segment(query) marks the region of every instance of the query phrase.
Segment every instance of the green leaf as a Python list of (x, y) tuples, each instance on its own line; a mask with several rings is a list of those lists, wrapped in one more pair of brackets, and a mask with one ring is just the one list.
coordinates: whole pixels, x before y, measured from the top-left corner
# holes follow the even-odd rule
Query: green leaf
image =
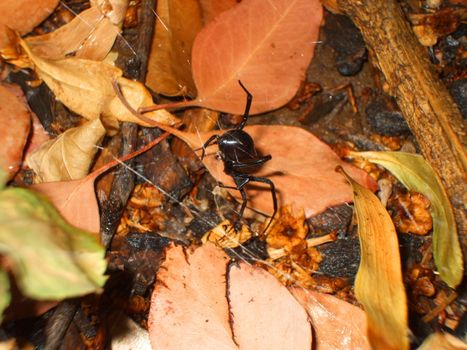
[(8, 188), (0, 192), (0, 254), (8, 256), (12, 262), (12, 270), (19, 287), (23, 294), (31, 298), (39, 300), (62, 299), (100, 291), (107, 278), (104, 274), (107, 264), (104, 258), (105, 250), (101, 245), (96, 237), (87, 232), (69, 225), (52, 205), (41, 195), (29, 190), (20, 188)]
[(431, 204), (430, 208), (433, 220), (433, 252), (435, 264), (443, 281), (453, 288), (459, 285), (463, 276), (463, 257), (458, 237), (455, 219), (451, 204), (439, 178), (428, 163), (419, 155), (401, 152), (359, 152), (354, 154), (365, 158), (374, 163), (382, 166), (388, 170), (405, 186), (410, 190), (418, 192), (422, 194), (430, 200)]
[(0, 324), (2, 320), (2, 316), (3, 312), (9, 304), (11, 300), (11, 297), (9, 287), (9, 280), (8, 275), (5, 271), (1, 270), (0, 271)]

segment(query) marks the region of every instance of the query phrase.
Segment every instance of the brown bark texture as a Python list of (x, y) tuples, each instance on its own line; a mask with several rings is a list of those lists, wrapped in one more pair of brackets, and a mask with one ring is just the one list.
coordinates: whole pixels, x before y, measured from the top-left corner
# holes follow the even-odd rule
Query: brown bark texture
[(368, 48), (384, 76), (390, 92), (395, 98), (412, 132), (415, 136), (423, 155), (440, 177), (453, 205), (460, 236), (465, 250), (465, 240), (466, 224), (464, 206), (466, 194), (465, 187), (465, 170), (467, 166), (465, 151), (465, 125), (460, 112), (444, 84), (439, 78), (430, 62), (425, 48), (421, 46), (409, 25), (398, 3), (394, 0), (337, 0), (338, 9), (349, 16), (361, 31)]

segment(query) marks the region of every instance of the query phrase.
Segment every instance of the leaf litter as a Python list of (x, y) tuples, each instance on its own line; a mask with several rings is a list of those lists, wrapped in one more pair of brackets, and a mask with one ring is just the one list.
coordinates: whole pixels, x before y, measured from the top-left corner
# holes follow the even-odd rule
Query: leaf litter
[[(371, 185), (369, 186), (374, 188), (374, 184)], [(240, 101), (243, 99), (239, 99)], [(210, 157), (213, 158), (215, 157)], [(370, 182), (371, 184), (371, 179)], [(266, 209), (265, 211), (267, 211)], [(255, 96), (256, 98), (256, 95)], [(239, 105), (240, 107), (240, 104)], [(149, 124), (149, 123), (148, 122), (148, 124)], [(253, 197), (254, 197), (254, 196), (253, 195)]]

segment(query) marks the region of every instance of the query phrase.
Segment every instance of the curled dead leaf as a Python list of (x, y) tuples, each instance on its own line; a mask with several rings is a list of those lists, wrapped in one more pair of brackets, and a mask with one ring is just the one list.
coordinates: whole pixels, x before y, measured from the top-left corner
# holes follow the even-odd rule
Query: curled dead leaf
[(26, 160), (28, 166), (32, 168), (37, 175), (40, 182), (48, 182), (80, 179), (87, 175), (91, 164), (98, 149), (96, 147), (105, 135), (106, 131), (104, 127), (99, 119), (94, 119), (78, 127), (72, 128), (66, 131), (54, 139), (47, 142), (34, 152), (30, 154)]
[[(130, 121), (147, 126), (151, 125), (134, 116), (117, 94), (113, 84), (118, 83), (122, 94), (128, 104), (136, 110), (142, 107), (153, 105), (152, 96), (143, 84), (122, 77), (122, 70), (107, 63), (75, 58), (69, 58), (58, 60), (51, 60), (43, 59), (33, 53), (26, 42), (21, 40), (21, 45), (33, 63), (36, 71), (39, 76), (55, 94), (56, 98), (73, 111), (87, 119), (96, 119), (102, 116), (104, 123), (108, 120)], [(157, 110), (144, 115), (147, 119), (164, 124), (173, 125), (178, 121), (174, 116), (165, 110)]]
[(397, 235), (390, 216), (380, 202), (377, 196), (351, 179), (345, 172), (341, 171), (352, 186), (353, 190), (355, 211), (357, 216), (361, 255), (360, 263), (355, 282), (355, 291), (357, 299), (364, 307), (368, 322), (368, 338), (373, 349), (387, 349), (402, 350), (409, 349), (408, 329), (407, 300), (403, 283)]

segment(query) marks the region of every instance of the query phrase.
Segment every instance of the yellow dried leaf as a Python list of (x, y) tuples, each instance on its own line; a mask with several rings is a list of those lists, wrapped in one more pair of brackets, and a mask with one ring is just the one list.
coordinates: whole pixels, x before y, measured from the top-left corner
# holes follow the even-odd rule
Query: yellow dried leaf
[(396, 350), (402, 350), (409, 349), (407, 303), (402, 275), (398, 241), (396, 232), (390, 216), (382, 205), (377, 196), (367, 189), (358, 184), (342, 171), (353, 188), (355, 210), (358, 222), (358, 229), (361, 251), (361, 259), (355, 282), (355, 291), (357, 299), (364, 307), (368, 321), (368, 336), (373, 349)]
[(28, 166), (34, 170), (41, 182), (47, 182), (71, 180), (79, 179), (84, 177), (88, 174), (89, 168), (97, 151), (96, 145), (100, 143), (106, 132), (104, 127), (99, 119), (95, 119), (86, 123), (81, 126), (67, 130), (56, 138), (45, 143), (38, 149), (29, 155), (26, 160)]
[(195, 36), (202, 27), (201, 11), (197, 0), (159, 0), (157, 3), (157, 18), (151, 53), (150, 53), (148, 65), (148, 72), (146, 82), (149, 87), (155, 91), (164, 95), (173, 96), (185, 94), (196, 95), (196, 89), (193, 80), (191, 70), (191, 50)]
[[(107, 63), (76, 58), (69, 58), (58, 60), (49, 60), (41, 58), (33, 53), (25, 41), (20, 40), (21, 45), (33, 63), (36, 71), (39, 76), (55, 94), (56, 98), (71, 110), (87, 119), (95, 119), (102, 116), (105, 120), (115, 120), (133, 122), (146, 126), (151, 125), (134, 116), (117, 95), (113, 86), (114, 82), (118, 82), (123, 95), (130, 106), (136, 110), (140, 108), (154, 105), (151, 94), (142, 84), (122, 77), (122, 70)], [(161, 109), (145, 114), (145, 118), (167, 125), (171, 125), (177, 122), (177, 118), (165, 110)]]
[[(433, 220), (433, 253), (435, 264), (440, 274), (440, 276), (450, 287), (454, 288), (459, 285), (463, 277), (463, 258), (460, 246), (454, 214), (448, 197), (438, 177), (429, 164), (419, 155), (401, 152), (361, 152), (354, 154), (365, 158), (372, 162), (382, 166), (388, 170), (405, 186), (410, 190), (418, 192), (422, 194), (430, 200), (431, 204), (430, 210)], [(458, 194), (465, 197), (465, 194)]]

